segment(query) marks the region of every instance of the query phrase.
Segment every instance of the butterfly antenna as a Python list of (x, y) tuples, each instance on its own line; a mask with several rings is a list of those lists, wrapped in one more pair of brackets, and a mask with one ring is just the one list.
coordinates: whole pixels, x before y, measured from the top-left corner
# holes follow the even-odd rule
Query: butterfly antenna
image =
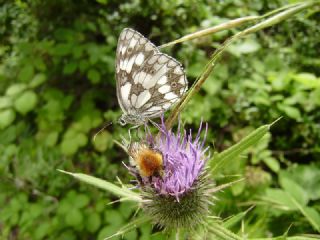
[(97, 135), (100, 133), (106, 128), (111, 125), (112, 125), (113, 122), (110, 122), (106, 124), (93, 136), (93, 141), (95, 141)]

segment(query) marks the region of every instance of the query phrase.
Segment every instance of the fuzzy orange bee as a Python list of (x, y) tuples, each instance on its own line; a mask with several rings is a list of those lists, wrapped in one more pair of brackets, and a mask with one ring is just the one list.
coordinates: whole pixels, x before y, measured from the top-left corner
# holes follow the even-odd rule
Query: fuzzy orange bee
[(136, 142), (131, 144), (128, 150), (128, 152), (130, 156), (131, 165), (136, 167), (141, 177), (162, 176), (163, 176), (163, 157), (161, 153), (149, 147), (148, 145)]

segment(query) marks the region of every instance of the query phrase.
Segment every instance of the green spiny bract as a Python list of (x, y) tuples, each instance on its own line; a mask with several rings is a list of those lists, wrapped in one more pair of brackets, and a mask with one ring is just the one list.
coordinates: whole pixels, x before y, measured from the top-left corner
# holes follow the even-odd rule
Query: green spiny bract
[(203, 174), (189, 191), (185, 193), (177, 200), (174, 196), (158, 194), (151, 188), (145, 188), (143, 195), (144, 200), (142, 206), (146, 214), (152, 218), (154, 224), (166, 230), (181, 228), (185, 228), (189, 230), (194, 230), (198, 226), (204, 223), (209, 214), (209, 205), (212, 204), (213, 197), (211, 189), (214, 189), (214, 184), (208, 179), (210, 179), (207, 174)]

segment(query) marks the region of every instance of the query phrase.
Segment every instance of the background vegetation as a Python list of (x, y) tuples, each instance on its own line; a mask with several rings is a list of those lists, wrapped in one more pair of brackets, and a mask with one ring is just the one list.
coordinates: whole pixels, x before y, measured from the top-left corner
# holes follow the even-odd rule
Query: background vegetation
[[(102, 239), (115, 231), (130, 219), (135, 209), (126, 203), (107, 205), (113, 198), (105, 193), (78, 182), (56, 171), (57, 168), (75, 172), (82, 172), (112, 181), (118, 176), (125, 182), (130, 178), (120, 161), (127, 161), (127, 157), (112, 141), (127, 133), (127, 129), (116, 125), (110, 126), (92, 141), (92, 137), (105, 122), (116, 121), (121, 112), (116, 99), (114, 71), (115, 52), (118, 35), (124, 27), (132, 27), (147, 36), (158, 45), (168, 42), (191, 32), (242, 16), (259, 15), (289, 3), (283, 0), (255, 1), (238, 0), (234, 1), (130, 1), (120, 3), (114, 0), (78, 1), (23, 1), (18, 0), (4, 2), (0, 8), (0, 204), (0, 239)], [(251, 237), (264, 237), (280, 235), (288, 231), (288, 235), (306, 233), (315, 234), (320, 232), (320, 110), (320, 42), (319, 7), (298, 15), (276, 26), (237, 42), (231, 46), (202, 89), (192, 100), (180, 118), (189, 126), (197, 126), (201, 118), (209, 123), (209, 140), (212, 150), (221, 151), (237, 141), (257, 127), (284, 116), (272, 129), (272, 133), (240, 159), (235, 159), (225, 172), (227, 176), (238, 174), (245, 176), (246, 180), (219, 194), (214, 210), (217, 216), (224, 218), (242, 212), (254, 205), (241, 224), (229, 224), (232, 230)], [(181, 61), (186, 69), (190, 85), (200, 73), (214, 49), (237, 30), (220, 32), (220, 33), (165, 49), (168, 53)], [(125, 239), (163, 239), (147, 225), (125, 235)], [(222, 183), (229, 178), (216, 176)]]

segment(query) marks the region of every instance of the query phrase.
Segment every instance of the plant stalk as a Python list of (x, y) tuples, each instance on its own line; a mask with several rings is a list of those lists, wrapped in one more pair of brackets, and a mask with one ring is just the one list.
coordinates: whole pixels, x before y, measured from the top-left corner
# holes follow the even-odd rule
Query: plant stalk
[[(263, 21), (245, 29), (229, 38), (213, 53), (210, 60), (204, 69), (202, 73), (195, 82), (187, 93), (181, 98), (180, 102), (176, 105), (167, 119), (165, 124), (168, 130), (172, 127), (174, 123), (177, 119), (180, 113), (191, 99), (199, 90), (203, 84), (208, 78), (213, 70), (218, 60), (229, 45), (235, 41), (250, 34), (261, 30), (274, 25), (280, 22), (285, 20), (301, 11), (320, 3), (318, 1), (314, 1), (310, 2), (302, 3), (282, 7), (279, 9), (274, 10), (264, 15), (264, 16), (268, 16), (272, 13), (280, 11), (282, 12), (270, 17)], [(181, 41), (184, 37), (176, 41)], [(188, 39), (190, 40), (190, 36)], [(282, 11), (280, 10), (285, 9)]]

